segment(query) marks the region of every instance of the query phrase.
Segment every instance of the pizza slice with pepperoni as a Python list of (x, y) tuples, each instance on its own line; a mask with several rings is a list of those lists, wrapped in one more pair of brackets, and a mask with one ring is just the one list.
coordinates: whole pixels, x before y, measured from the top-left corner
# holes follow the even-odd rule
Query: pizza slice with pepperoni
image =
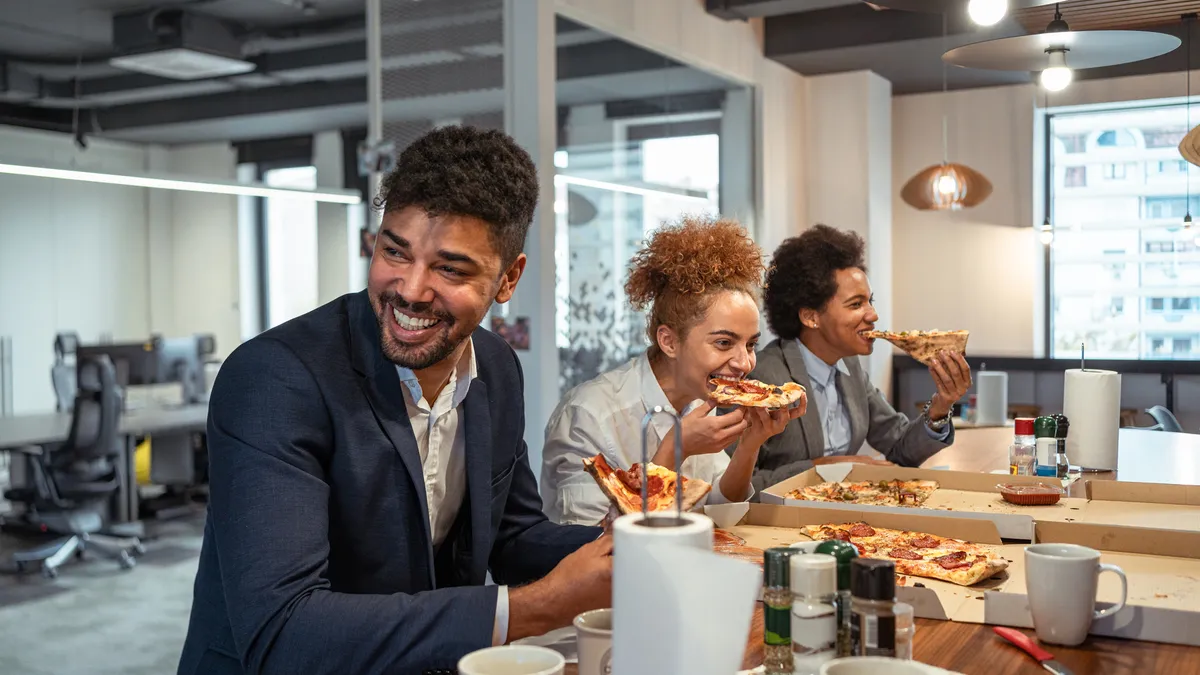
[(874, 527), (863, 522), (842, 524), (808, 525), (800, 531), (814, 540), (840, 539), (855, 546), (861, 556), (895, 561), (897, 574), (937, 579), (965, 586), (969, 586), (994, 576), (1007, 569), (1008, 561), (998, 555), (990, 547), (931, 534)]
[(642, 512), (642, 487), (644, 482), (647, 489), (647, 512), (662, 511), (676, 508), (675, 500), (677, 495), (681, 496), (682, 508), (686, 512), (704, 500), (711, 488), (711, 484), (699, 479), (679, 476), (673, 471), (650, 462), (643, 468), (641, 464), (634, 464), (628, 471), (611, 466), (601, 453), (594, 457), (583, 459), (584, 467), (594, 478), (602, 491), (616, 506), (622, 514)]
[(772, 409), (783, 409), (797, 404), (805, 397), (805, 390), (803, 386), (793, 382), (786, 383), (782, 385), (773, 385), (751, 379), (741, 379), (713, 378), (708, 381), (712, 388), (710, 396), (714, 402), (721, 406), (762, 407)]

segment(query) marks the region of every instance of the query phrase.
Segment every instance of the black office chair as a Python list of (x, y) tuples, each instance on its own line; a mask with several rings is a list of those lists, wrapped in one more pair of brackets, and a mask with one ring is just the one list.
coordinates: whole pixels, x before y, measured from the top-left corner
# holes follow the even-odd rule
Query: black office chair
[(1153, 418), (1156, 424), (1150, 427), (1146, 427), (1147, 429), (1171, 432), (1182, 432), (1183, 428), (1171, 411), (1161, 405), (1157, 405), (1145, 410), (1146, 414)]
[(71, 427), (64, 443), (45, 447), (30, 455), (28, 486), (7, 490), (4, 495), (8, 501), (25, 505), (23, 521), (37, 529), (67, 536), (36, 549), (14, 553), (13, 560), (22, 572), (29, 563), (41, 561), (43, 574), (51, 579), (57, 576), (58, 568), (74, 554), (82, 556), (84, 551), (93, 550), (116, 559), (125, 570), (134, 567), (133, 554), (143, 552), (138, 538), (102, 534), (107, 503), (120, 487), (120, 475), (117, 469), (120, 447), (119, 423), (122, 405), (113, 364), (106, 355), (85, 358), (79, 368), (79, 390), (74, 403)]

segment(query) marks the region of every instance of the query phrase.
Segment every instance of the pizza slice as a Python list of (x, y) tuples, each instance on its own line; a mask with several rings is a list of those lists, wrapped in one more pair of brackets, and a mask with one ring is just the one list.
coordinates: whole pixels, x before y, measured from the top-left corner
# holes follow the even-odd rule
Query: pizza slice
[(746, 545), (745, 540), (730, 532), (720, 529), (713, 529), (713, 549), (716, 553), (762, 566), (764, 553), (762, 549)]
[(924, 480), (896, 480), (844, 482), (827, 482), (795, 489), (788, 493), (785, 497), (800, 500), (848, 503), (883, 506), (920, 506), (938, 489), (939, 485), (936, 481)]
[(991, 547), (925, 533), (877, 528), (861, 522), (841, 524), (807, 525), (800, 531), (815, 540), (837, 539), (849, 542), (855, 546), (861, 556), (891, 560), (895, 563), (897, 574), (937, 579), (965, 586), (976, 584), (1005, 570), (1008, 562), (995, 553)]
[(965, 354), (969, 334), (967, 330), (949, 331), (905, 331), (901, 332), (883, 331), (865, 331), (862, 336), (873, 339), (878, 338), (886, 340), (907, 353), (921, 363), (928, 366), (937, 352), (944, 350), (955, 353)]
[(709, 382), (712, 388), (710, 396), (718, 405), (729, 406), (762, 407), (772, 409), (786, 408), (799, 403), (805, 394), (805, 388), (801, 385), (791, 382), (780, 385), (774, 385), (750, 379), (711, 378)]
[(647, 491), (647, 512), (662, 511), (675, 508), (675, 499), (677, 494), (681, 495), (682, 510), (688, 511), (704, 500), (711, 488), (710, 484), (702, 480), (677, 476), (675, 472), (652, 463), (647, 463), (645, 469), (639, 464), (634, 464), (628, 471), (612, 467), (601, 453), (594, 457), (583, 459), (585, 469), (593, 476), (602, 491), (616, 506), (622, 514), (642, 512), (642, 486), (644, 481)]

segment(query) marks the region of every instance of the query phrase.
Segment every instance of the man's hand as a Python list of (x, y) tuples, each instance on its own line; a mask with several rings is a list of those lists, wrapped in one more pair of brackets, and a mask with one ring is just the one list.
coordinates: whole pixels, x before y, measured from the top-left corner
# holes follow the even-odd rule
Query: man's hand
[(571, 624), (575, 616), (589, 610), (612, 607), (612, 563), (613, 540), (611, 535), (605, 534), (596, 540), (585, 545), (566, 557), (544, 578), (527, 586), (509, 589), (509, 641), (542, 634)]
[(857, 463), (881, 466), (892, 466), (894, 464), (884, 459), (863, 455), (834, 455), (836, 456), (821, 457), (813, 460), (813, 465), (819, 465), (841, 463)]
[(928, 415), (930, 420), (944, 419), (950, 412), (953, 405), (965, 395), (972, 383), (970, 367), (962, 354), (943, 350), (935, 355), (929, 368), (937, 389), (929, 404)]
[[(740, 407), (725, 415), (708, 415), (715, 407), (715, 403), (708, 400), (682, 418), (683, 459), (696, 455), (712, 454), (723, 450), (734, 442), (750, 425), (745, 409)], [(664, 437), (652, 461), (656, 464), (674, 469), (674, 444), (675, 432), (673, 428)]]

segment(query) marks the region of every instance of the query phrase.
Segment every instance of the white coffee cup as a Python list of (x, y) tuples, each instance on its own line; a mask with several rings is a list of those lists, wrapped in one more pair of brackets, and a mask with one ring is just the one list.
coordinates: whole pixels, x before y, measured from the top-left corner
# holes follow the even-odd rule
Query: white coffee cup
[(931, 668), (918, 662), (907, 660), (885, 657), (845, 657), (826, 662), (821, 666), (820, 675), (928, 675), (933, 672)]
[[(1100, 551), (1073, 544), (1032, 544), (1024, 550), (1027, 595), (1037, 637), (1041, 642), (1071, 646), (1081, 644), (1086, 638), (1093, 621), (1120, 611), (1125, 606), (1127, 595), (1127, 580), (1123, 571), (1117, 566), (1100, 563)], [(1099, 574), (1105, 570), (1119, 575), (1122, 595), (1116, 605), (1100, 611), (1095, 610)]]
[(580, 614), (574, 620), (577, 636), (577, 644), (579, 675), (612, 675), (612, 609), (597, 609)]
[(487, 648), (473, 652), (461, 658), (457, 665), (460, 675), (562, 675), (565, 668), (565, 658), (556, 651), (544, 647), (529, 645), (507, 645)]

